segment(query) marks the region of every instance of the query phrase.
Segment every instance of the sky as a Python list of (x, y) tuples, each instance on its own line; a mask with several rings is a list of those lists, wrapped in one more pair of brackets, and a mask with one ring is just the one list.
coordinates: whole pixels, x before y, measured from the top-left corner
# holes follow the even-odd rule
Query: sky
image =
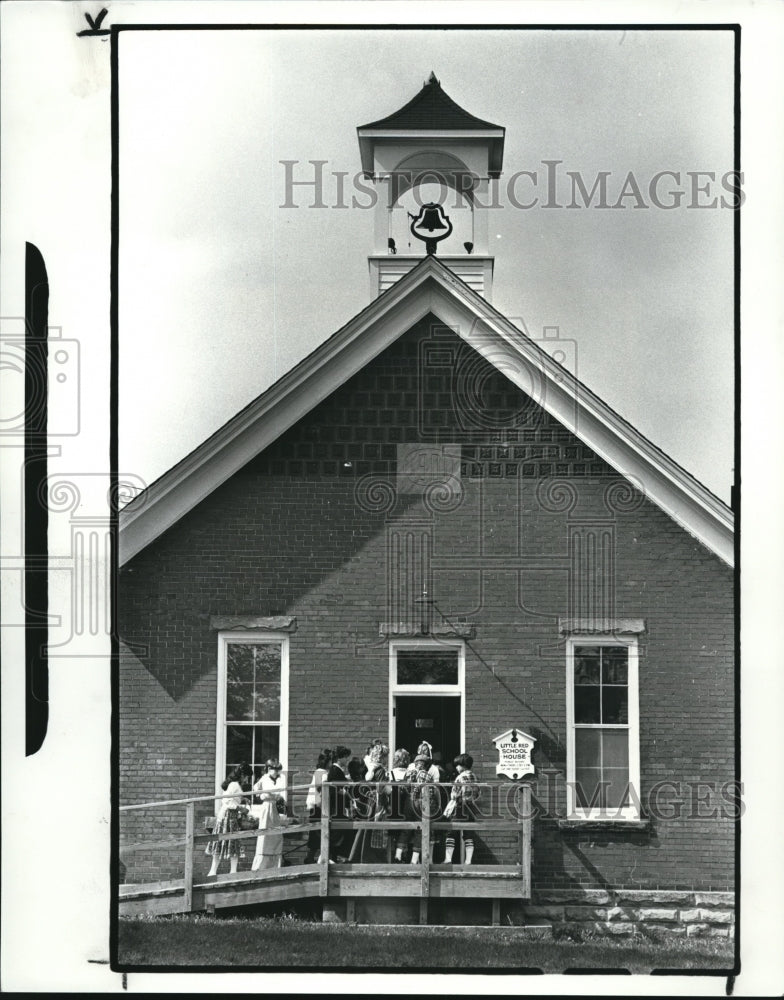
[[(367, 258), (373, 243), (373, 211), (357, 207), (337, 208), (333, 170), (355, 175), (360, 167), (356, 127), (395, 111), (415, 95), (433, 70), (447, 93), (470, 113), (507, 128), (499, 208), (490, 212), (489, 237), (495, 260), (493, 304), (537, 337), (550, 325), (571, 342), (576, 374), (587, 386), (722, 499), (729, 501), (733, 470), (733, 214), (729, 207), (694, 207), (728, 195), (719, 179), (733, 168), (733, 38), (723, 31), (339, 30), (133, 32), (120, 35), (120, 352), (120, 471), (151, 483), (357, 313), (370, 300)], [(648, 208), (637, 208), (632, 194), (617, 208), (554, 209), (516, 207), (508, 197), (508, 179), (518, 171), (536, 171), (541, 195), (547, 160), (561, 160), (557, 201), (566, 205), (572, 196), (565, 171), (580, 171), (589, 190), (599, 171), (608, 171), (608, 204), (616, 204), (631, 171)], [(297, 178), (312, 178), (311, 160), (325, 160), (324, 208), (311, 208), (310, 189), (298, 189), (287, 209), (283, 160), (296, 160)], [(674, 188), (686, 192), (679, 205), (669, 210), (652, 205), (648, 186), (658, 171), (680, 173), (660, 181), (661, 202)], [(694, 193), (688, 171), (714, 172), (709, 192)], [(520, 205), (536, 193), (523, 179), (515, 189)]]

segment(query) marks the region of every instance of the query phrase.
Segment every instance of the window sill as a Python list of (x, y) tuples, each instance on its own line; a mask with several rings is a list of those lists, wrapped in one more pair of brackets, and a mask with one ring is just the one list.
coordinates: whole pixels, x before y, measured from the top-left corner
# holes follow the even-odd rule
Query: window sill
[(618, 818), (594, 819), (572, 818), (556, 819), (556, 824), (560, 829), (591, 830), (619, 830), (623, 829), (636, 830), (648, 829), (651, 824), (650, 819), (624, 819)]

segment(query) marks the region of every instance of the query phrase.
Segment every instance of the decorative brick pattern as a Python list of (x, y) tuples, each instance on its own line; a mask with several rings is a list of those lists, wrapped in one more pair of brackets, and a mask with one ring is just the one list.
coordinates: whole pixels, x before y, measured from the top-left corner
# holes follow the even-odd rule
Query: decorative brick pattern
[[(502, 479), (558, 477), (618, 476), (607, 464), (456, 335), (428, 317), (388, 348), (368, 367), (353, 377), (250, 464), (253, 470), (282, 476), (395, 476), (398, 443), (458, 443), (461, 448), (461, 473), (462, 477)], [(475, 418), (474, 408), (482, 405), (481, 422)]]

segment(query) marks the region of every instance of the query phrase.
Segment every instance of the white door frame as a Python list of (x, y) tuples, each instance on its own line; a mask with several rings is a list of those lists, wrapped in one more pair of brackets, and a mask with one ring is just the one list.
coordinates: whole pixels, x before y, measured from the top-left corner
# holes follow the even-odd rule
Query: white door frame
[[(439, 697), (444, 696), (460, 698), (460, 752), (465, 752), (465, 720), (466, 710), (465, 687), (465, 642), (459, 639), (445, 640), (423, 637), (419, 638), (389, 640), (389, 699), (388, 708), (390, 759), (395, 750), (396, 726), (396, 696)], [(455, 649), (458, 653), (458, 678), (456, 684), (397, 684), (397, 651), (407, 649)]]

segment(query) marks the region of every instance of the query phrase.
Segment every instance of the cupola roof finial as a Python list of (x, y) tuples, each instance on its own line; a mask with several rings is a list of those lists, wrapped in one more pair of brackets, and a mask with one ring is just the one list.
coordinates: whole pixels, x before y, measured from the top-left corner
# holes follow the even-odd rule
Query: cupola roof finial
[(440, 82), (432, 69), (427, 82), (427, 84), (433, 84), (440, 85)]

